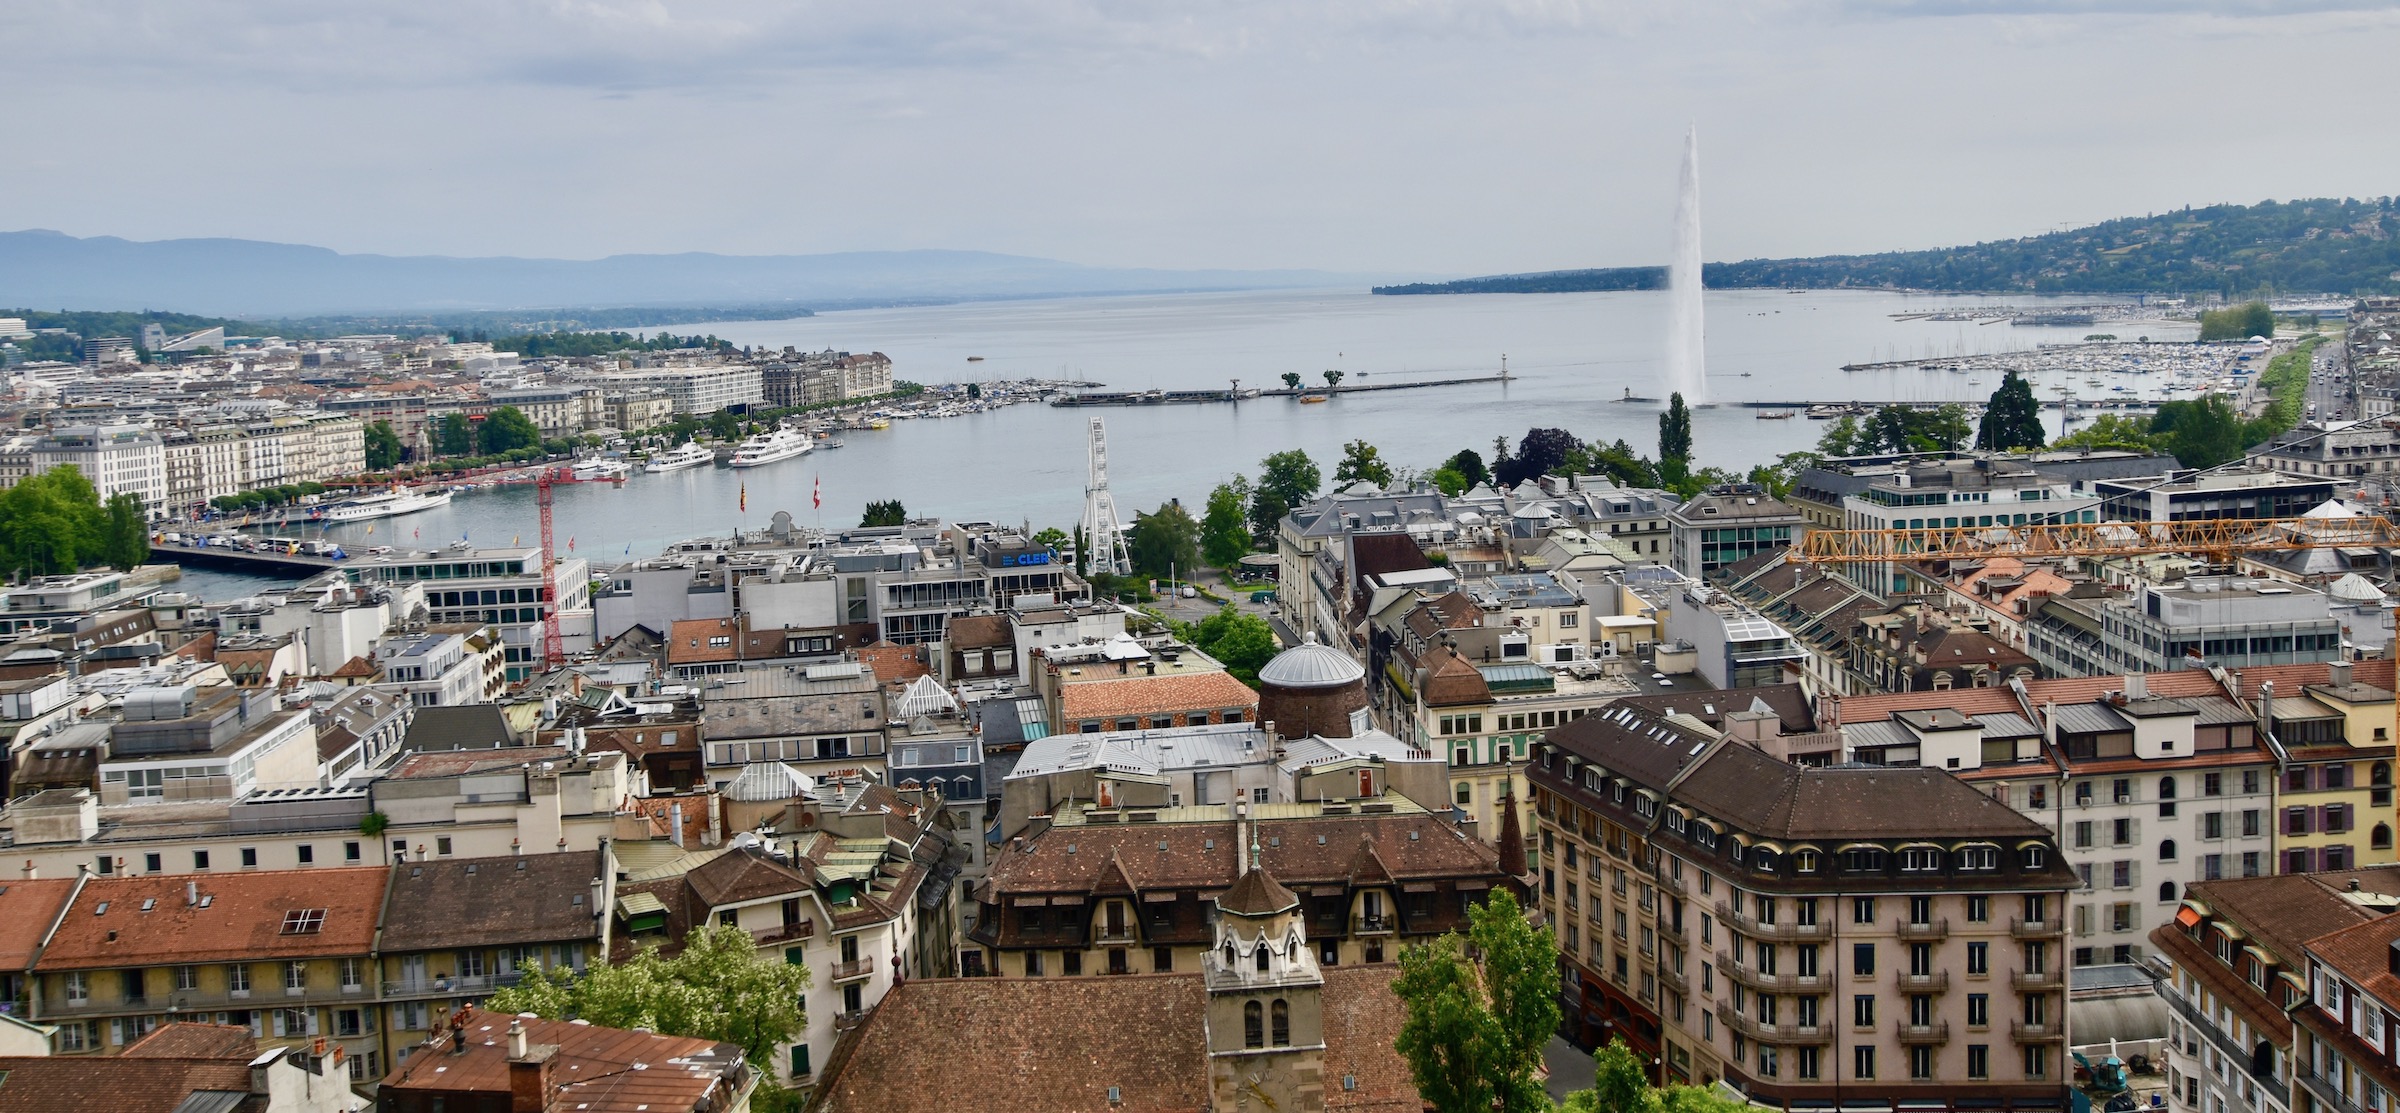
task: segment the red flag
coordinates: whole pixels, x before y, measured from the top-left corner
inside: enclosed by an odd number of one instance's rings
[[[569,548],[571,552],[576,548],[576,538],[571,534],[569,544]]]
[[[813,508],[820,509],[822,505],[821,490],[821,476],[817,476],[815,480],[814,490],[812,492],[812,500]]]

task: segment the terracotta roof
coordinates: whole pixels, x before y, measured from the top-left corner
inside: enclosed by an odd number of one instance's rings
[[[722,855],[686,874],[683,880],[704,905],[711,908],[778,896],[786,896],[811,890],[814,886],[810,877],[789,864],[776,861],[765,854],[747,850],[736,850]]]
[[[564,747],[531,746],[486,749],[418,752],[403,758],[386,777],[393,780],[445,778],[518,767],[537,762],[562,760],[570,755]]]
[[[1436,653],[1422,693],[1425,704],[1432,707],[1458,706],[1487,703],[1491,700],[1490,687],[1479,670],[1451,647],[1445,647]]]
[[[257,1041],[246,1026],[182,1022],[171,1022],[162,1025],[124,1048],[120,1055],[131,1058],[229,1058],[246,1062],[257,1056]]]
[[[990,872],[995,891],[1003,892],[1094,892],[1111,868],[1121,868],[1138,889],[1209,889],[1233,885],[1242,873],[1247,852],[1234,821],[1114,826],[1053,826],[1026,840],[1023,847],[996,852]],[[1498,880],[1501,876],[1495,852],[1478,841],[1463,837],[1454,825],[1429,813],[1403,813],[1258,820],[1262,865],[1283,885],[1347,884],[1364,869],[1379,871],[1363,880],[1464,879]]]
[[[1262,869],[1252,869],[1244,872],[1231,888],[1217,898],[1216,903],[1220,911],[1245,916],[1269,916],[1295,907],[1299,902],[1297,896]],[[1120,863],[1119,877],[1126,876]],[[1117,861],[1112,854],[1112,864]]]
[[[878,681],[886,685],[907,682],[932,673],[931,666],[919,656],[918,647],[878,644],[857,647],[853,652],[859,661],[869,667]]]
[[[671,664],[685,664],[733,661],[737,659],[737,650],[732,640],[741,633],[731,618],[678,620],[672,623],[667,641],[667,661]],[[717,637],[728,638],[724,646],[711,646],[710,641]]]
[[[582,1113],[632,1113],[637,1110],[666,1111],[695,1109],[742,1065],[743,1053],[737,1045],[563,1021],[517,1017],[468,1008],[462,1018],[467,1047],[463,1053],[450,1053],[447,1029],[442,1033],[443,1047],[422,1047],[382,1081],[382,1087],[397,1094],[496,1095],[504,1108],[511,1088],[506,1034],[511,1023],[524,1024],[529,1046],[558,1048],[552,1063],[553,1084],[544,1108]],[[713,1108],[725,1108],[730,1093],[718,1093]]]
[[[1839,713],[1843,724],[1885,720],[1895,711],[1951,707],[1969,715],[2019,710],[2014,698],[2005,687],[1844,697]],[[2238,679],[2244,703],[2254,702],[2261,682],[2272,681],[2279,698],[2298,695],[2303,686],[2324,684],[2329,677],[2329,664],[2316,663],[2252,667],[2228,671]],[[2041,679],[2026,682],[2027,691],[2036,707],[2052,702],[2064,704],[2093,702],[2109,691],[2122,691],[2126,683],[2122,675]],[[2191,669],[2146,673],[2143,678],[2153,696],[2182,697],[2226,694],[2207,670]],[[2384,659],[2354,662],[2353,682],[2391,691],[2394,661]]]
[[[814,1108],[823,1113],[952,1113],[960,1109],[1038,1109],[1063,1113],[1186,1113],[1212,1104],[1204,1024],[1207,994],[1201,974],[1193,973],[1089,978],[918,979],[896,985],[861,1027],[842,1042],[821,1073]],[[1323,971],[1324,1107],[1329,1110],[1417,1113],[1424,1106],[1394,1045],[1405,1010],[1389,989],[1395,966],[1348,965]],[[960,1016],[1009,1016],[1020,1023],[960,1025]]]
[[[387,879],[386,866],[198,875],[95,878],[86,883],[38,961],[37,971],[224,961],[260,961],[318,956],[362,955],[371,951]],[[187,901],[187,884],[196,885],[205,907]],[[308,926],[307,912],[321,913]]]
[[[28,968],[33,956],[76,885],[72,879],[15,880],[0,884],[0,971],[21,972]]]
[[[948,624],[947,639],[952,648],[959,649],[1013,646],[1013,636],[1008,618],[998,615],[976,615],[952,618]]]
[[[2290,968],[2304,968],[2304,949],[2309,941],[2382,915],[2375,909],[2363,906],[2340,895],[2354,880],[2364,893],[2400,895],[2400,866],[2386,865],[2362,869],[2313,874],[2285,875],[2194,883],[2186,888],[2186,897],[2207,905],[2215,917],[2234,923]]]
[[[595,851],[468,859],[444,859],[393,866],[378,950],[386,952],[514,945],[597,939],[601,923],[593,880],[602,876],[602,854]]]
[[[0,1057],[0,1113],[56,1113],[61,1110],[106,1109],[116,1113],[174,1113],[196,1092],[236,1095],[235,1102],[247,1100],[250,1090],[249,1058],[167,1058],[74,1056],[70,1057]],[[240,1103],[207,1108],[248,1109]]]
[[[333,678],[374,680],[381,675],[381,669],[366,656],[355,656],[328,675]]]
[[[1067,722],[1226,708],[1255,708],[1258,698],[1256,692],[1226,672],[1201,672],[1166,676],[1140,676],[1070,683],[1061,688],[1061,720]]]
[[[2384,1003],[2400,1003],[2400,977],[2391,972],[2392,943],[2400,940],[2400,917],[2383,916],[2310,940],[2307,948],[2361,989]]]

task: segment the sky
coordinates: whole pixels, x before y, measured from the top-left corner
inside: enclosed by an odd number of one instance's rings
[[[1112,266],[1298,268],[1397,274],[1467,274],[1665,262],[1683,131],[1698,128],[1706,257],[1728,259],[1944,246],[2210,202],[2400,193],[2400,154],[2387,114],[2400,99],[2400,18],[2392,5],[2318,0],[1661,0],[909,0],[903,3],[717,0],[13,0],[0,7],[0,101],[13,139],[0,163],[0,226],[144,239],[220,236],[315,244],[347,252],[588,258],[631,252],[801,253],[918,248],[982,249]]]

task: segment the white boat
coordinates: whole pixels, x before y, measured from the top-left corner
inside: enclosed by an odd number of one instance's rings
[[[732,457],[731,466],[737,468],[753,467],[789,459],[805,454],[813,448],[813,441],[804,434],[788,428],[779,428],[770,433],[752,437],[742,442]]]
[[[365,521],[384,518],[447,506],[452,501],[452,493],[447,489],[413,490],[395,488],[389,491],[364,496],[325,508],[319,519],[329,523]]]
[[[625,479],[632,469],[625,460],[607,457],[593,457],[577,461],[571,469],[576,479],[590,481],[612,481]]]
[[[713,451],[694,442],[688,442],[671,450],[650,457],[645,470],[651,473],[664,473],[714,463]]]

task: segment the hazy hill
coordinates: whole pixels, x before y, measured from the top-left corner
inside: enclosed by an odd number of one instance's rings
[[[1709,287],[1895,288],[1971,292],[2101,293],[2359,294],[2400,292],[2400,198],[2221,205],[2111,221],[2080,229],[1944,249],[1705,264],[1704,281]],[[1665,283],[1663,267],[1621,267],[1498,276],[1375,288],[1382,294],[1553,292],[1658,288]]]
[[[993,297],[1344,285],[1362,282],[1359,277],[1302,271],[1188,271],[1091,267],[1045,259],[966,251],[863,252],[798,256],[622,255],[593,260],[348,255],[317,247],[231,239],[190,239],[143,242],[35,230],[0,234],[0,304],[76,309],[167,307],[188,313],[256,318],[346,313],[514,309],[556,306],[676,306]]]

